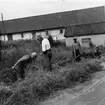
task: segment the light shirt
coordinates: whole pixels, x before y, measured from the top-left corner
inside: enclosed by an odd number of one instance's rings
[[[77,49],[81,48],[80,47],[80,44],[77,40],[77,43],[73,43],[73,45],[72,45],[74,50]]]
[[[42,41],[42,50],[43,52],[47,50],[51,49],[50,43],[48,39],[46,38],[45,37]]]
[[[17,61],[13,67],[13,68],[17,68],[17,65],[21,64],[19,63],[21,62],[29,59],[30,56],[29,55],[25,55]]]

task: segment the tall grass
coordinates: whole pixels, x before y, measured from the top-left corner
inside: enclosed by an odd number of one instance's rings
[[[12,91],[11,91],[8,89],[4,87],[5,88],[0,89],[0,105],[1,105],[5,104],[3,103],[7,101],[9,97],[13,94]]]
[[[40,45],[37,41],[33,40],[28,40],[24,41],[15,41],[3,42],[1,48],[1,62],[4,62],[4,67],[2,64],[2,68],[8,67],[9,68],[21,57],[26,54],[29,54],[33,52],[39,52],[40,50]]]
[[[55,70],[51,72],[43,70],[33,71],[34,70],[29,70],[29,72],[27,76],[24,81],[22,81],[12,85],[11,91],[14,90],[15,90],[8,100],[7,100],[5,104],[2,105],[9,105],[18,104],[23,105],[21,104],[29,105],[33,105],[33,103],[37,103],[36,104],[41,101],[43,101],[48,98],[51,94],[53,94],[57,91],[74,86],[78,83],[83,83],[91,78],[93,73],[103,70],[101,66],[99,64],[100,62],[96,59],[93,60],[88,60],[85,62],[77,63],[68,67],[69,68],[65,67],[65,70],[62,71],[58,70],[60,71]]]
[[[1,52],[2,54],[0,65],[0,82],[2,82],[2,81],[8,84],[10,84],[16,80],[16,74],[11,68],[16,62],[17,60],[23,56],[23,55],[32,53],[33,52],[37,52],[38,56],[39,55],[40,51],[40,45],[38,41],[34,40],[25,40],[23,41],[16,41],[2,42]],[[62,61],[70,56],[70,52],[69,54],[67,50],[66,52],[66,48],[64,46],[66,45],[62,44],[60,46],[57,42],[56,47],[53,47],[53,52],[52,63],[54,64],[60,61]],[[41,69],[42,64],[41,66],[41,56],[39,56],[38,57],[35,62],[32,63],[34,64],[31,64],[30,68],[34,68],[38,70],[40,67]],[[58,52],[58,50],[57,46],[59,46],[59,49],[62,51]],[[25,70],[28,71],[29,67],[28,69]]]
[[[83,83],[87,80],[91,78],[93,73],[103,70],[101,66],[100,65],[100,60],[96,59],[88,59],[79,63],[76,63],[66,62],[58,64],[53,67],[54,69],[52,72],[44,70],[40,68],[40,62],[41,58],[40,55],[37,59],[37,61],[33,62],[30,67],[25,70],[26,73],[27,71],[25,79],[22,81],[13,81],[16,76],[15,72],[13,70],[9,69],[16,61],[18,59],[24,55],[30,53],[34,51],[39,52],[39,43],[38,43],[34,41],[18,41],[14,42],[10,42],[4,43],[2,45],[2,52],[3,56],[2,57],[2,61],[6,63],[5,64],[2,68],[0,72],[0,82],[3,82],[10,86],[8,90],[8,88],[5,88],[3,91],[1,88],[0,92],[5,95],[0,97],[2,101],[0,103],[2,105],[38,105],[38,102],[42,101],[46,99],[52,94],[53,94],[57,91],[74,86],[78,83]],[[68,47],[67,49],[63,46],[59,46],[59,50],[58,52],[58,48],[53,48],[53,60],[52,58],[53,65],[58,62],[63,61],[69,58],[70,60],[71,56],[71,52]],[[58,69],[56,68],[57,66],[58,68]],[[4,98],[5,96],[5,100]]]

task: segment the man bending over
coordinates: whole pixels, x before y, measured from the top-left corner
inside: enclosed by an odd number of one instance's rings
[[[37,55],[34,51],[33,53],[32,53],[29,55],[25,55],[17,61],[13,67],[11,68],[14,69],[15,69],[22,79],[25,78],[25,73],[24,69],[30,64],[32,63],[32,61],[36,59]]]

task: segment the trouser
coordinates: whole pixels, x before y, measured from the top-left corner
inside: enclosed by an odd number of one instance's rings
[[[21,62],[20,66],[19,64],[16,70],[18,79],[19,78],[20,78],[24,79],[25,77],[25,73],[24,69],[25,69],[23,64]]]
[[[52,70],[51,61],[52,55],[52,51],[50,50],[48,50],[44,52],[43,55],[43,69],[47,69]]]
[[[20,70],[20,76],[23,80],[25,77],[25,72],[23,68]]]
[[[80,53],[79,49],[75,49],[75,59],[76,57],[75,61],[80,61],[80,55],[79,57]]]

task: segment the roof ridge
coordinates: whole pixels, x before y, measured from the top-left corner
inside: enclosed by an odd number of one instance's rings
[[[26,18],[30,19],[28,18],[38,17],[51,15],[64,13],[71,12],[79,11],[91,9],[103,7],[105,7],[105,6],[97,6],[99,7],[96,6],[94,7],[81,9],[76,10],[78,9],[66,11],[57,12],[44,14],[34,16],[30,16],[26,17],[18,18],[6,20],[3,21],[10,21],[23,19],[28,19]]]

